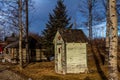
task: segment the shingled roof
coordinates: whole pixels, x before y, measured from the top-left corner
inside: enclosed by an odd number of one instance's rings
[[[62,37],[65,42],[87,42],[88,40],[86,36],[82,30],[80,29],[66,29],[64,30],[59,30],[59,34],[60,33]]]

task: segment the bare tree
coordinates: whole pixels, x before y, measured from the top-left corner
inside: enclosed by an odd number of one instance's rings
[[[13,31],[11,32],[18,34],[19,29],[18,25],[19,27],[18,22],[18,0],[0,0],[0,16],[4,16],[5,17],[0,17],[0,25],[4,25],[3,26],[8,28],[9,26],[10,30],[8,31]],[[22,10],[22,22],[24,26],[23,27],[23,34],[25,37],[26,33],[26,26],[25,28],[26,24],[26,17],[25,19],[26,15],[26,0],[22,0],[22,7],[23,5]],[[33,8],[33,2],[32,4],[31,0],[28,1],[29,5],[28,5],[32,12]]]
[[[29,64],[29,49],[28,36],[28,29],[29,23],[28,10],[28,0],[25,0],[26,4],[26,48],[27,60]]]
[[[108,53],[110,41],[110,36],[109,38],[110,34],[110,24],[109,26],[110,20],[109,22],[110,18],[109,20],[110,16],[109,11],[109,0],[107,0],[107,4],[106,2],[107,6],[106,11],[106,18],[107,16],[106,20],[107,18],[106,29],[106,50]]]
[[[23,28],[22,21],[22,0],[19,0],[19,4],[18,2],[19,8],[18,6],[19,10],[19,15],[18,20],[19,18],[19,29],[20,27],[19,36],[19,55],[20,63],[19,61],[20,65],[20,69],[24,68],[23,67],[23,58],[22,45],[23,31],[22,33]]]
[[[10,28],[9,32],[10,31],[14,33],[18,34],[19,29],[18,25],[19,27],[18,20],[18,1],[16,0],[10,0],[12,1],[8,0],[4,0],[0,2],[2,3],[4,7],[3,6],[1,11],[2,13],[0,15],[5,17],[1,17],[1,19],[4,23],[5,24],[1,24],[8,28]],[[24,32],[25,32],[25,31],[24,30]]]
[[[106,54],[108,57],[109,52],[110,40],[110,33],[111,35],[110,28],[110,20],[109,7],[109,0],[102,0],[102,4],[104,5],[105,13],[103,14],[106,14],[106,42],[105,47],[106,45],[106,50],[107,54]],[[119,22],[120,18],[119,20],[120,14],[120,0],[116,0],[118,1],[116,3],[118,4],[116,4],[117,8],[118,22],[119,24],[120,20]],[[106,56],[106,60],[108,61],[108,59]],[[119,31],[119,26],[118,29]],[[108,63],[109,62],[107,62],[107,63]]]
[[[92,4],[92,0],[89,0],[88,2],[89,8],[88,6],[89,10],[88,8],[89,12],[89,19],[88,23],[89,31],[89,39],[91,44],[92,36],[92,6],[93,8]]]
[[[79,8],[80,12],[84,14],[84,17],[88,19],[88,21],[82,23],[83,25],[88,27],[89,35],[89,37],[90,43],[93,38],[93,29],[92,31],[93,27],[92,28],[93,24],[93,18],[96,17],[94,16],[98,14],[96,14],[93,16],[93,10],[96,6],[95,3],[97,3],[97,0],[82,0],[79,6]],[[98,20],[98,16],[95,16],[97,17],[96,20],[97,18]],[[86,5],[87,4],[89,5]]]
[[[110,37],[110,41],[109,56],[109,80],[118,80],[118,76],[117,61],[117,55],[118,51],[117,53],[118,43],[118,35],[117,26],[118,26],[117,22],[118,24],[117,19],[116,4],[116,0],[110,0],[109,3],[109,7],[110,21],[109,20],[110,28],[110,34],[111,32]]]

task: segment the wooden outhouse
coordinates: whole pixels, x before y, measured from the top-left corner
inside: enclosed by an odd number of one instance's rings
[[[87,50],[86,52],[87,38],[85,34],[84,34],[82,30],[78,29],[80,30],[76,29],[70,29],[66,30],[58,30],[53,41],[54,42],[55,56],[55,69],[56,73],[64,74],[69,73],[86,73],[84,72],[88,71],[87,62]]]

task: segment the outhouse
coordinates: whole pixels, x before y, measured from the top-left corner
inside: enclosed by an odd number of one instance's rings
[[[86,49],[88,48],[86,48],[87,42],[87,38],[83,31],[79,29],[68,29],[63,30],[58,30],[53,41],[54,42],[55,56],[55,69],[56,73],[64,74],[69,73],[84,73],[88,70],[87,61],[87,53]]]

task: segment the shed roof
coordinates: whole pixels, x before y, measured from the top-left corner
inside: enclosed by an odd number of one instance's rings
[[[19,41],[14,41],[16,42],[13,42],[7,45],[5,48],[18,48],[19,44]]]
[[[62,37],[65,42],[87,42],[88,40],[86,36],[82,30],[80,29],[65,29],[63,30],[58,30]]]
[[[17,37],[9,36],[11,37],[6,37],[5,41],[10,42],[14,42],[18,40],[18,37]]]
[[[18,48],[19,46],[19,40],[17,40],[15,41],[10,43],[6,46],[4,47],[7,48]],[[33,34],[29,34],[29,47],[30,45],[30,44],[34,44],[33,40],[32,43],[30,42],[30,38],[32,38],[37,41],[38,45],[39,43],[40,45],[39,38],[38,36]],[[24,45],[22,45],[24,49],[25,45],[26,40],[25,42],[26,37],[24,37],[22,43]],[[35,46],[34,45],[34,47],[35,47]]]

